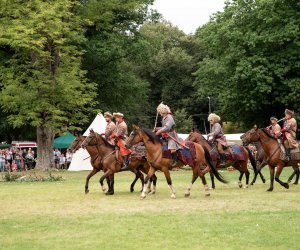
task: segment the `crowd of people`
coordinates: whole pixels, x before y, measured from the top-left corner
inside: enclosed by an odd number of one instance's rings
[[[16,148],[8,148],[0,150],[0,172],[7,171],[22,171],[27,170],[34,169],[36,165],[36,151],[31,148],[26,149],[26,148],[22,149]],[[55,168],[60,169],[68,169],[71,162],[73,156],[72,152],[67,148],[66,153],[61,153],[60,149],[53,149],[53,157]]]
[[[6,171],[18,171],[27,170],[35,168],[36,162],[36,153],[33,149],[29,148],[27,149],[11,148],[7,148],[9,149],[4,149],[0,150],[0,170],[1,172]]]

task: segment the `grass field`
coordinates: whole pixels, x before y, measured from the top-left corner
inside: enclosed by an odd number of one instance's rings
[[[54,175],[62,175],[66,181],[56,182],[16,183],[0,182],[0,249],[288,249],[300,249],[300,186],[291,185],[289,191],[276,184],[272,194],[265,191],[270,183],[262,184],[259,178],[256,185],[247,189],[239,189],[237,185],[238,172],[222,172],[223,176],[231,182],[227,186],[216,181],[217,189],[211,192],[211,197],[204,197],[204,189],[199,179],[194,185],[189,198],[184,198],[184,192],[191,179],[191,171],[171,171],[173,181],[177,194],[177,200],[170,199],[170,191],[162,173],[158,173],[157,194],[148,196],[144,201],[139,199],[141,186],[138,182],[134,193],[129,193],[129,187],[134,175],[130,173],[120,173],[115,176],[115,195],[107,197],[100,190],[99,181],[100,173],[90,180],[90,194],[84,194],[84,186],[85,178],[88,172],[55,172]],[[285,181],[293,169],[288,168],[283,171],[282,178]],[[269,175],[266,168],[263,173],[269,181]]]

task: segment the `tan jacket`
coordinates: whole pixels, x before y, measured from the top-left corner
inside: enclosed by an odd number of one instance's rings
[[[299,146],[297,141],[296,139],[297,123],[295,119],[293,118],[290,119],[285,121],[284,124],[283,129],[285,129],[286,130],[285,135],[287,139],[289,146],[289,148],[297,148]]]
[[[113,133],[115,130],[116,126],[114,122],[112,121],[108,123],[105,129],[105,137],[108,141],[109,139],[109,138]]]
[[[274,124],[276,125],[272,125],[271,128],[270,132],[273,136],[278,137],[281,135],[281,128],[279,124]]]
[[[120,122],[122,123],[117,123],[116,126],[114,133],[116,137],[121,138],[123,140],[125,140],[127,135],[128,135],[127,125],[126,125],[125,121]]]

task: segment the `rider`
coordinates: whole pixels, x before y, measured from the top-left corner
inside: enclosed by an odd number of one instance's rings
[[[225,165],[226,167],[226,158],[225,153],[223,147],[227,147],[226,137],[224,135],[220,122],[220,116],[217,115],[213,113],[212,113],[208,116],[208,120],[212,126],[211,131],[212,132],[208,134],[208,139],[211,135],[212,137],[211,141],[216,144],[217,144],[217,148],[220,155],[221,161],[220,166],[224,167]]]
[[[278,119],[276,117],[272,117],[270,118],[271,124],[267,129],[271,135],[272,135],[277,138],[280,138],[282,134],[281,132],[281,128],[279,124],[278,123]]]
[[[113,133],[115,130],[116,126],[114,122],[112,121],[113,115],[109,112],[108,111],[104,113],[104,117],[107,123],[106,127],[105,128],[105,133],[103,134],[106,140],[109,140],[109,138]]]
[[[162,127],[158,128],[156,128],[156,135],[158,135],[162,134],[162,137],[166,138],[168,141],[168,149],[171,151],[172,159],[171,167],[175,167],[177,164],[178,160],[176,151],[180,148],[178,144],[179,140],[180,140],[175,130],[175,126],[176,126],[175,122],[169,107],[162,103],[160,104],[159,104],[157,108],[157,112],[163,117],[162,122]]]
[[[116,127],[114,132],[110,137],[110,139],[115,139],[116,143],[120,150],[120,153],[123,158],[124,163],[122,168],[120,169],[123,170],[128,170],[129,160],[129,155],[131,154],[131,150],[127,149],[125,146],[125,141],[127,134],[128,136],[127,126],[124,120],[124,116],[123,114],[118,112],[119,113],[113,113],[114,118],[115,116],[116,122]]]
[[[283,143],[285,147],[286,151],[287,160],[288,162],[291,158],[291,155],[290,150],[299,146],[297,141],[296,139],[297,123],[294,117],[294,113],[292,110],[286,109],[285,112],[285,121],[282,129],[281,130],[281,131],[283,135]]]

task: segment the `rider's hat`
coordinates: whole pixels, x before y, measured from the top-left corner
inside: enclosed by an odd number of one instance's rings
[[[215,113],[211,113],[208,117],[208,121],[219,122],[220,122],[221,119],[220,116],[216,115]]]
[[[163,104],[163,102],[159,104],[157,108],[157,112],[164,114],[168,114],[172,112],[171,111],[169,107],[167,105]]]
[[[115,117],[119,117],[123,118],[124,116],[122,113],[118,112],[117,113],[113,113],[114,118]]]
[[[111,113],[107,111],[107,112],[104,113],[104,117],[107,117],[112,118],[113,116]]]
[[[285,110],[285,114],[287,114],[291,116],[294,116],[294,111],[287,109]]]
[[[270,116],[270,121],[275,120],[277,123],[278,119],[277,118],[272,116],[271,118]]]

